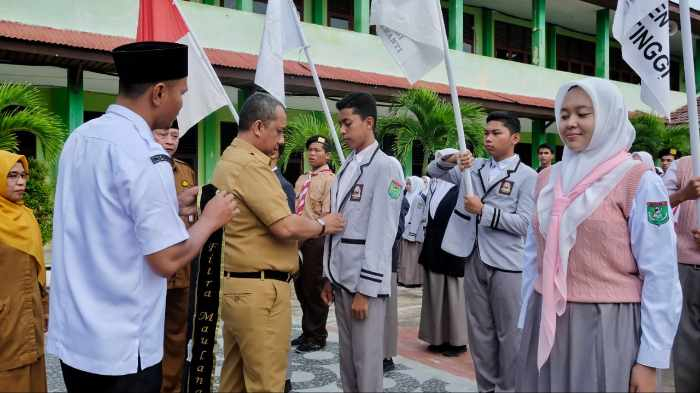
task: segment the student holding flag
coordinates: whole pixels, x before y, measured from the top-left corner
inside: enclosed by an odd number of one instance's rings
[[[539,174],[535,193],[536,207],[525,248],[522,307],[519,324],[523,331],[518,363],[517,391],[656,391],[656,369],[669,367],[671,350],[681,311],[681,290],[679,282],[674,234],[668,196],[661,180],[649,167],[632,158],[628,151],[635,137],[621,93],[611,82],[594,77],[562,85],[556,98],[555,113],[560,136],[566,145],[562,161]]]

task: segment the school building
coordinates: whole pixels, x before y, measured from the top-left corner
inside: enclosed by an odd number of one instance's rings
[[[487,110],[510,110],[521,116],[524,130],[518,151],[524,162],[536,166],[536,147],[543,142],[561,146],[554,128],[553,98],[562,83],[589,75],[612,79],[621,88],[630,110],[651,110],[640,101],[639,79],[623,60],[620,48],[611,33],[617,0],[443,0],[442,4],[459,94],[462,100],[479,104]],[[110,49],[133,40],[136,34],[139,0],[1,0],[0,5],[0,81],[28,82],[41,87],[47,106],[62,116],[70,130],[104,112],[117,94],[117,82]],[[349,92],[371,92],[382,104],[381,112],[385,113],[395,96],[410,86],[370,26],[370,0],[293,0],[303,19],[303,28],[330,104]],[[209,57],[234,105],[239,105],[252,90],[267,0],[200,0],[179,2],[185,18]],[[201,182],[209,178],[220,154],[233,138],[237,130],[227,109],[223,108],[203,121],[183,137],[178,156],[192,163],[198,171]],[[303,111],[320,111],[321,107],[302,52],[287,53],[285,65],[287,102],[290,118]],[[671,99],[674,109],[686,104],[680,33],[671,36]],[[447,97],[448,89],[445,68],[439,65],[417,85],[432,89]],[[421,146],[414,146],[412,159],[404,163],[407,175],[420,169],[423,152]],[[287,174],[292,181],[301,170],[301,158],[297,155],[290,163]],[[23,151],[31,155],[37,144],[29,136],[21,138]],[[700,32],[700,11],[692,10],[693,31]],[[679,7],[670,1],[671,20],[678,26]]]

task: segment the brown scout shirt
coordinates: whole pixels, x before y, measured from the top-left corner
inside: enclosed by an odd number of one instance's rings
[[[44,317],[48,303],[48,297],[41,295],[46,293],[40,289],[38,282],[37,264],[33,257],[3,243],[0,243],[0,275],[2,279],[0,286],[0,371],[4,371],[33,364],[44,355]]]
[[[186,189],[196,186],[196,175],[192,168],[184,162],[176,159],[173,159],[173,169],[175,181],[176,192],[179,193]],[[191,263],[188,263],[169,278],[167,288],[169,289],[184,288],[188,288],[190,284]],[[184,216],[180,216],[187,228],[190,228],[196,220],[196,217],[192,216],[192,222],[190,222],[190,217]]]
[[[218,189],[233,193],[238,202],[240,213],[234,217],[232,221],[225,225],[224,270],[235,272],[256,272],[264,270],[273,270],[292,273],[298,270],[297,244],[296,240],[283,240],[275,238],[268,227],[291,214],[286,196],[270,165],[270,158],[246,141],[236,138],[224,152],[214,171],[212,182]]]
[[[330,203],[330,192],[331,186],[336,176],[330,170],[327,164],[315,171],[317,175],[311,177],[311,181],[310,186],[305,198],[303,216],[314,220],[330,213],[331,208]],[[299,198],[305,181],[309,179],[310,173],[305,173],[298,178],[295,185],[295,191],[297,198],[294,206],[298,206],[300,201]]]

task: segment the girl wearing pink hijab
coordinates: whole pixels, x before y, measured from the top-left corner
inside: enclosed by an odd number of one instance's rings
[[[519,326],[523,329],[517,385],[517,391],[656,391],[656,369],[669,367],[670,353],[681,312],[681,291],[678,278],[674,228],[667,193],[660,178],[646,165],[632,158],[628,151],[635,137],[621,93],[610,81],[594,78],[588,78],[561,86],[556,99],[555,114],[560,136],[565,145],[563,160],[539,174],[535,193],[536,209],[529,231],[524,255],[523,298]]]

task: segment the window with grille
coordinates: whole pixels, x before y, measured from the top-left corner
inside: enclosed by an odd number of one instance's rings
[[[528,28],[500,21],[495,21],[495,54],[497,58],[515,61],[523,63],[531,63],[532,57],[531,53],[532,49],[532,37],[531,30]]]
[[[566,71],[591,76],[595,76],[595,43],[588,41],[563,35],[557,35],[557,70]]]
[[[334,0],[328,2],[328,25],[331,27],[347,30],[352,30],[354,26],[354,5],[353,0]]]

